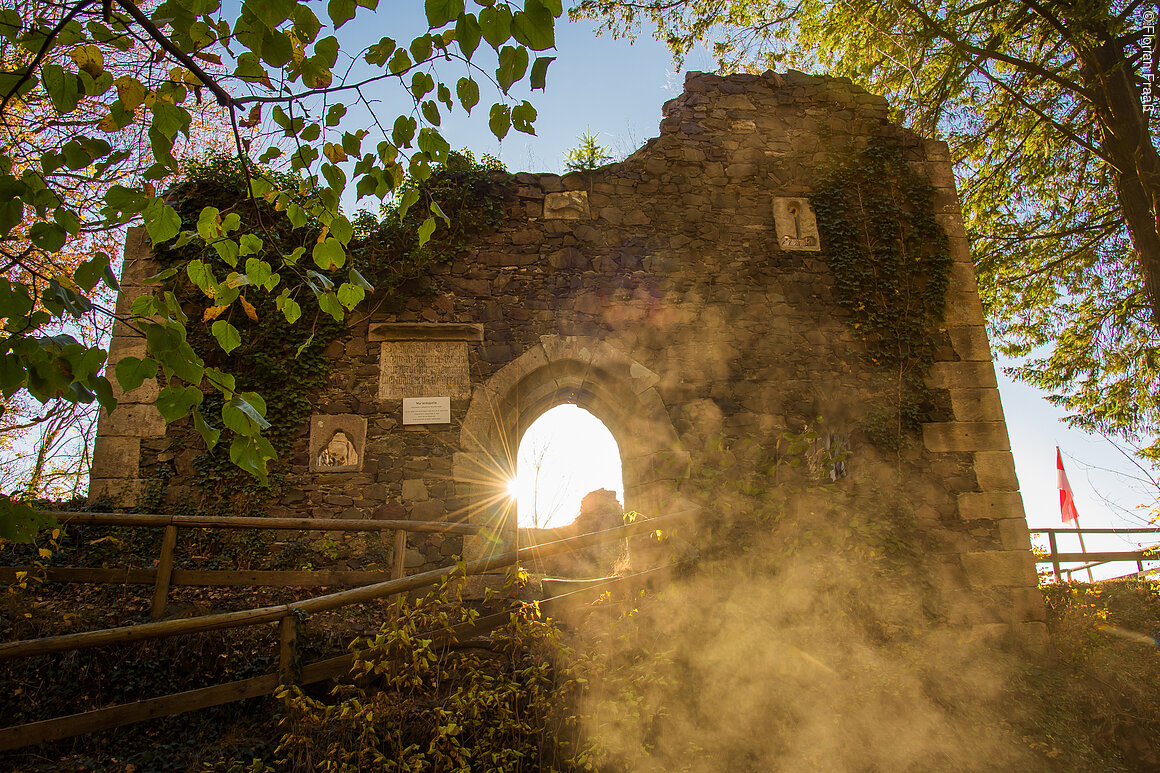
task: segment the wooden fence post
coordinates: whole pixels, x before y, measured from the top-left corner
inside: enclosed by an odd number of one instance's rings
[[[300,671],[297,654],[298,650],[298,617],[292,613],[281,618],[279,629],[279,676],[281,684],[295,684],[298,680]]]
[[[1056,535],[1054,531],[1048,531],[1049,542],[1055,579],[1057,583],[1062,583],[1060,564],[1056,557],[1058,554]]]
[[[400,529],[395,532],[392,562],[392,566],[391,579],[399,579],[405,576],[405,559],[407,540],[407,531]],[[401,593],[396,598],[393,609],[397,612],[401,606],[403,597]]]
[[[170,524],[165,526],[157,569],[151,612],[151,618],[156,619],[160,618],[165,614],[168,593],[171,581],[174,562],[174,555],[177,536],[177,525]]]

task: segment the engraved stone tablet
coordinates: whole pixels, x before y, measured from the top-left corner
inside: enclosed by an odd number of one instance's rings
[[[546,194],[544,205],[544,219],[591,219],[587,191],[565,191]]]
[[[807,198],[786,198],[778,197],[773,200],[774,219],[780,247],[784,250],[803,251],[820,251],[820,243],[815,214]]]
[[[402,422],[404,425],[425,424],[443,424],[450,423],[450,397],[423,397],[419,398],[403,398]]]
[[[470,395],[467,343],[458,341],[386,341],[381,344],[379,399],[391,400],[428,395],[446,395],[451,399],[467,399]]]

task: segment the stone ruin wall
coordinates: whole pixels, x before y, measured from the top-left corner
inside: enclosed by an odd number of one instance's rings
[[[474,507],[498,489],[482,481],[512,462],[520,433],[545,409],[574,401],[604,421],[621,445],[627,508],[652,516],[675,508],[691,471],[715,461],[721,436],[772,444],[779,434],[822,415],[829,427],[854,431],[845,485],[898,463],[879,454],[854,430],[865,407],[867,372],[857,343],[835,302],[825,249],[782,249],[789,200],[810,195],[821,164],[849,145],[877,135],[900,139],[913,165],[937,188],[936,212],[950,239],[953,260],[945,323],[930,381],[936,405],[923,427],[921,442],[903,453],[905,491],[943,596],[947,621],[1034,641],[1044,637],[1043,609],[973,270],[945,144],[921,139],[887,122],[887,103],[845,82],[792,73],[719,77],[691,72],[682,95],[666,104],[659,135],[626,160],[586,175],[518,174],[503,226],[454,262],[433,269],[434,296],[412,300],[398,313],[356,313],[349,331],[326,350],[334,365],[329,387],[316,398],[316,414],[297,440],[284,491],[268,513],[318,518],[495,519],[495,509]],[[152,402],[157,386],[146,384],[100,423],[90,495],[112,495],[129,506],[161,464],[174,469],[163,496],[171,506],[195,500],[190,462],[199,449],[171,448]],[[456,537],[413,535],[405,561],[411,572],[446,565],[450,557],[478,549]],[[450,397],[450,423],[403,425],[401,398],[410,390]],[[139,282],[156,271],[139,232],[127,245],[120,311],[145,289]],[[110,360],[144,351],[120,324],[114,332]],[[321,470],[317,459],[339,429],[346,438]]]

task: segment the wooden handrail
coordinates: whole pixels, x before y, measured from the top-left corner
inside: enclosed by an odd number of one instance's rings
[[[472,535],[485,531],[486,527],[476,524],[453,522],[362,519],[320,519],[310,518],[178,515],[71,512],[67,511],[46,511],[42,514],[53,516],[65,524],[162,527],[171,525],[190,528],[273,529],[325,531],[373,531],[396,530],[407,532],[446,533]]]
[[[462,564],[455,565],[285,604],[176,620],[163,621],[0,644],[0,660],[115,644],[164,638],[179,635],[268,623],[299,612],[310,614],[434,585],[444,577],[461,570],[467,575],[479,574],[524,560],[533,560],[580,548],[631,537],[683,520],[695,513],[696,509],[645,520],[638,520],[629,524],[504,553]]]
[[[1084,528],[1076,529],[1072,528],[1068,529],[1064,528],[1028,528],[1032,534],[1039,533],[1052,534],[1122,534],[1147,534],[1160,533],[1160,527],[1143,527],[1141,528]]]

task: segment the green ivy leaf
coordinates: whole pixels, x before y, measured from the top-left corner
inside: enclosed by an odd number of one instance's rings
[[[472,79],[465,77],[461,77],[457,83],[456,91],[460,102],[468,114],[479,101],[479,88],[477,83]]]

